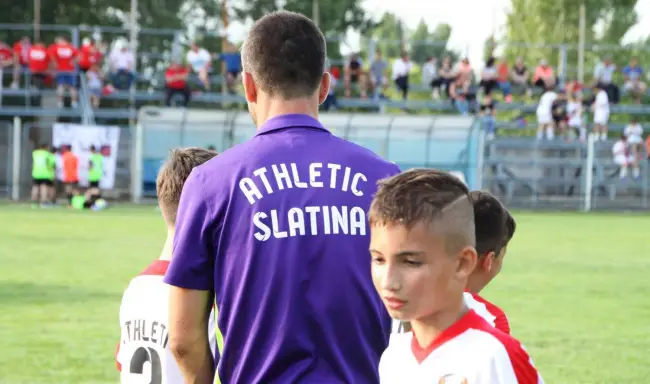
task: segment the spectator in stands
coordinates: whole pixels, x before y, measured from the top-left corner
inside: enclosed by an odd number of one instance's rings
[[[402,51],[401,57],[395,60],[393,64],[392,71],[392,77],[395,84],[402,94],[403,100],[407,100],[409,88],[409,76],[413,66],[412,62],[410,60],[406,51]]]
[[[360,90],[360,94],[362,98],[366,98],[366,89],[365,78],[363,68],[363,62],[356,53],[352,53],[350,57],[344,68],[345,84],[344,82],[345,94],[346,97],[350,97],[351,93],[351,88],[352,84],[357,84]]]
[[[546,90],[549,88],[556,86],[556,80],[553,69],[548,63],[545,59],[542,59],[539,64],[536,68],[535,73],[532,79],[533,86],[542,88]]]
[[[594,132],[596,136],[596,140],[600,140],[604,141],[607,140],[608,124],[609,115],[610,111],[608,94],[607,93],[601,84],[598,84],[592,88],[595,95],[595,100],[592,106],[594,126]]]
[[[48,51],[44,44],[40,41],[35,41],[28,53],[28,66],[31,76],[32,85],[38,89],[42,89],[44,88],[48,78],[48,70],[51,62]]]
[[[485,94],[490,94],[494,89],[498,88],[498,74],[496,66],[496,61],[494,57],[489,57],[485,64],[485,66],[481,72],[480,80],[479,85],[483,90]]]
[[[510,70],[507,62],[505,58],[501,58],[497,66],[497,79],[499,88],[503,93],[505,102],[510,103],[512,102],[511,88],[510,77]]]
[[[5,70],[12,67],[14,62],[14,55],[12,50],[10,46],[5,43],[0,41],[0,81],[4,80],[3,79],[3,74]]]
[[[632,154],[626,135],[622,133],[619,139],[612,148],[612,151],[614,163],[620,167],[619,175],[620,179],[626,178],[629,166],[633,168],[633,176],[636,180],[640,175],[640,170],[639,163],[636,158]]]
[[[624,128],[624,133],[627,138],[627,142],[631,148],[631,152],[635,159],[640,159],[640,154],[642,153],[643,139],[643,127],[638,123],[636,118],[632,117],[629,124]]]
[[[87,87],[89,92],[91,104],[93,108],[99,108],[101,96],[103,91],[103,78],[97,63],[93,63],[85,72],[86,79],[87,83]]]
[[[648,89],[646,83],[642,81],[643,70],[638,64],[637,58],[633,57],[627,66],[623,68],[622,72],[624,76],[625,81],[624,86],[624,90],[629,93],[634,97],[637,104],[641,104],[641,99],[646,93]]]
[[[438,69],[439,81],[440,82],[439,86],[445,93],[450,98],[449,89],[450,85],[455,81],[456,75],[451,60],[450,56],[445,56],[442,61],[442,63],[439,70]]]
[[[388,65],[387,61],[383,59],[381,51],[377,50],[374,59],[371,64],[369,69],[370,77],[371,92],[375,98],[378,97],[385,97],[384,94],[388,85],[387,77],[386,73]]]
[[[102,54],[96,45],[94,41],[90,38],[87,37],[83,39],[82,46],[79,53],[79,67],[80,71],[84,73],[91,69],[94,65],[101,66]]]
[[[553,86],[545,87],[545,91],[541,97],[536,112],[538,124],[537,135],[536,133],[537,140],[542,140],[545,135],[547,140],[552,140],[554,137],[553,112],[552,114],[553,104],[558,96]]]
[[[580,140],[584,142],[586,139],[586,128],[584,122],[584,109],[582,96],[582,92],[575,92],[567,91],[569,97],[567,105],[568,125],[569,128],[573,129],[576,137],[579,137]]]
[[[187,62],[191,68],[194,76],[198,77],[202,89],[207,92],[210,88],[209,74],[211,69],[211,63],[212,57],[206,49],[199,46],[199,45],[196,41],[191,44],[190,50],[187,53],[186,58]]]
[[[617,104],[619,100],[619,87],[613,83],[613,77],[617,69],[617,67],[612,61],[610,57],[605,57],[603,61],[598,63],[595,67],[594,74],[594,84],[596,84],[602,89],[606,91],[610,102],[614,104]]]
[[[437,60],[434,56],[430,56],[427,61],[422,67],[421,73],[422,79],[422,83],[427,87],[431,87],[432,91],[432,99],[437,101],[440,97],[440,93],[439,91],[441,83],[441,79],[438,72]]]
[[[552,115],[554,123],[554,133],[561,137],[565,135],[566,131],[567,117],[567,96],[564,90],[558,90],[556,99],[552,102]]]
[[[115,89],[124,90],[130,89],[134,82],[136,77],[135,72],[135,67],[136,61],[133,53],[130,49],[127,42],[121,42],[118,47],[114,48],[109,56],[111,77],[111,81]]]
[[[488,140],[492,140],[495,136],[496,130],[495,107],[495,104],[491,93],[486,93],[483,98],[480,105],[480,115],[482,119],[485,126],[487,135],[486,136]]]
[[[225,74],[226,83],[229,93],[236,94],[235,87],[242,71],[242,65],[241,56],[235,45],[230,42],[226,42],[226,49],[220,56],[223,63],[222,68]]]
[[[530,81],[530,74],[527,67],[524,63],[523,58],[518,57],[512,69],[510,76],[512,83],[513,87],[517,88],[526,93],[530,94],[529,79]]]
[[[648,137],[646,139],[646,153],[648,157],[649,162],[650,160],[650,135],[648,135]]]
[[[31,47],[31,41],[29,37],[23,36],[20,40],[15,43],[13,47],[14,57],[14,63],[13,80],[11,86],[14,90],[15,89],[19,88],[21,72],[25,71],[28,65],[29,51]]]
[[[472,80],[472,68],[468,58],[465,58],[458,64],[455,70],[455,77],[456,91],[465,94],[469,93],[470,88]]]
[[[53,45],[48,46],[48,54],[52,62],[56,72],[55,76],[57,89],[58,107],[63,109],[64,103],[64,95],[67,90],[71,99],[71,104],[73,108],[78,108],[76,85],[76,64],[78,53],[77,49],[62,36],[57,36]]]
[[[165,102],[166,106],[171,106],[173,97],[176,95],[182,96],[182,100],[181,105],[187,108],[191,95],[190,87],[188,81],[189,72],[188,68],[182,65],[178,60],[174,60],[165,72],[165,91],[166,95]]]

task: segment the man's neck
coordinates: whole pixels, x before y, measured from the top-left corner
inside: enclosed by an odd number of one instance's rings
[[[418,343],[423,348],[428,347],[439,335],[456,322],[468,311],[468,309],[461,295],[461,297],[454,306],[443,310],[423,318],[411,321],[411,326]]]
[[[163,249],[159,258],[159,260],[171,261],[173,246],[174,233],[174,229],[170,228],[168,228],[168,232],[166,240]]]
[[[267,104],[266,113],[262,115],[258,115],[258,123],[260,127],[267,121],[275,117],[288,114],[297,114],[306,115],[318,120],[318,104],[314,107],[313,102],[307,99],[285,100],[279,100],[274,99],[268,100]]]

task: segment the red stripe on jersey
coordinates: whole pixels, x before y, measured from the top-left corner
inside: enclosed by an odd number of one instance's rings
[[[495,328],[510,335],[511,332],[508,319],[504,311],[500,308],[494,304],[488,301],[479,295],[475,293],[470,293],[477,302],[483,303],[488,311],[495,317],[494,324]]]
[[[473,328],[474,321],[473,320],[473,316],[480,318],[484,322],[488,324],[472,310],[470,310],[462,317],[436,337],[431,344],[426,347],[421,347],[414,332],[413,333],[411,348],[414,356],[420,365],[435,349],[436,349],[452,339],[458,336],[464,332],[469,328]]]
[[[493,336],[503,345],[506,350],[516,376],[518,384],[537,384],[540,382],[537,370],[534,366],[530,357],[519,341],[511,336],[492,327],[486,322],[484,321],[485,326],[481,330]]]
[[[170,261],[166,260],[154,260],[139,276],[147,275],[164,276],[169,266]]]
[[[120,373],[122,368],[120,363],[118,359],[117,360],[118,353],[119,355],[120,345],[122,343],[118,342],[117,345],[115,353],[116,363],[116,365],[117,369]]]

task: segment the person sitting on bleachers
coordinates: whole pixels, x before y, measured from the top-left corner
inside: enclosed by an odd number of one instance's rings
[[[433,56],[430,56],[427,61],[422,67],[421,73],[423,85],[432,89],[432,93],[431,95],[433,100],[438,100],[440,97],[440,91],[441,80],[438,73],[437,62],[437,58]]]
[[[639,158],[642,151],[643,141],[643,127],[637,121],[636,117],[631,117],[630,122],[624,129],[624,133],[627,138],[627,141],[630,146],[632,154],[635,158]]]
[[[76,86],[77,80],[76,66],[78,57],[78,51],[67,39],[62,36],[57,36],[53,44],[48,47],[48,55],[54,67],[55,71],[56,89],[59,109],[64,107],[64,95],[67,90],[70,97],[72,108],[78,108],[78,95]]]
[[[14,54],[10,46],[0,40],[0,81],[4,80],[3,79],[3,74],[6,69],[12,67],[14,62]]]
[[[620,179],[626,178],[628,169],[631,166],[633,170],[633,176],[636,180],[640,175],[640,170],[638,161],[632,153],[628,143],[625,134],[621,134],[620,139],[613,145],[612,151],[614,163],[620,167],[619,175]]]
[[[366,89],[365,78],[363,68],[363,62],[356,53],[352,53],[350,57],[344,68],[344,74],[345,78],[344,87],[345,96],[350,98],[351,92],[351,84],[358,84],[360,90],[360,94],[361,98],[366,98]]]
[[[499,88],[503,93],[505,103],[512,103],[511,87],[510,78],[510,70],[506,59],[502,57],[498,60],[497,69],[497,79]]]
[[[568,99],[567,107],[568,123],[568,127],[574,131],[575,136],[579,137],[580,141],[583,142],[586,140],[586,128],[584,122],[584,110],[582,93],[567,89]]]
[[[183,107],[187,107],[191,96],[190,88],[188,82],[189,70],[181,64],[179,60],[173,60],[171,64],[165,72],[165,105],[170,106],[172,105],[172,98],[177,94],[182,96],[182,100],[181,104]]]
[[[85,73],[90,100],[93,108],[99,108],[100,104],[100,101],[104,86],[103,85],[103,77],[100,71],[98,64],[94,64],[84,72]]]
[[[486,138],[490,140],[494,139],[496,131],[495,108],[495,103],[492,97],[491,93],[486,93],[482,99],[479,108],[479,112],[485,126],[486,130]]]
[[[101,66],[102,54],[92,39],[88,37],[83,39],[82,46],[79,53],[79,67],[80,71],[84,73],[91,69],[94,65]]]
[[[557,94],[555,91],[554,87],[547,87],[541,97],[536,111],[538,127],[536,136],[537,140],[542,140],[546,135],[546,139],[551,140],[554,138],[553,110],[553,104],[557,98]]]
[[[49,75],[48,73],[50,64],[50,60],[48,50],[42,42],[37,40],[30,48],[28,55],[28,67],[31,77],[31,85],[40,90],[43,89],[48,81]]]
[[[557,83],[555,78],[553,69],[548,63],[545,59],[541,59],[539,64],[536,68],[532,80],[532,86],[539,87],[545,89],[555,87]]]
[[[610,103],[617,104],[619,101],[619,87],[613,83],[613,76],[617,69],[617,67],[612,61],[610,57],[605,57],[603,61],[598,63],[595,67],[594,72],[594,84],[596,84],[602,89],[606,91]]]
[[[388,66],[388,62],[384,59],[383,59],[381,51],[377,50],[375,54],[375,58],[371,63],[369,71],[371,91],[374,97],[384,97],[384,94],[388,85],[389,84],[387,80],[386,71]]]
[[[450,98],[449,91],[449,87],[454,80],[456,76],[451,60],[450,56],[445,56],[442,61],[441,65],[438,71],[438,78],[440,83],[439,86],[442,91]]]
[[[625,81],[624,86],[624,90],[629,93],[634,97],[637,104],[641,104],[641,99],[646,93],[648,89],[646,83],[642,81],[643,70],[638,64],[637,58],[633,57],[630,61],[628,66],[624,67],[622,71]]]
[[[13,80],[11,86],[14,90],[15,89],[19,88],[20,82],[21,72],[26,70],[27,68],[29,56],[29,51],[31,47],[31,42],[30,37],[24,36],[13,45],[14,59],[14,63]]]
[[[498,83],[497,78],[498,78],[498,74],[496,66],[496,61],[494,57],[489,57],[485,64],[485,66],[481,72],[481,77],[479,85],[483,90],[485,94],[489,94],[498,87]]]
[[[510,77],[512,81],[512,86],[518,89],[522,92],[530,93],[530,75],[529,71],[522,58],[518,57],[513,67],[511,72]]]
[[[403,100],[407,100],[408,96],[409,88],[409,76],[413,66],[413,64],[410,60],[406,51],[403,51],[401,57],[397,59],[393,62],[392,73],[392,77],[394,82],[398,89],[402,94]]]
[[[121,90],[129,90],[135,80],[136,61],[133,52],[130,50],[126,41],[122,41],[117,48],[112,51],[109,58],[110,62],[111,80],[115,88]]]
[[[221,68],[224,72],[227,87],[229,94],[236,94],[235,86],[239,78],[242,70],[241,54],[232,42],[226,42],[226,50],[218,56],[223,63]]]
[[[191,44],[190,50],[186,53],[186,60],[193,72],[193,76],[196,76],[199,80],[201,87],[204,91],[208,91],[210,87],[209,74],[211,67],[211,63],[212,57],[207,50],[199,46],[196,41]]]

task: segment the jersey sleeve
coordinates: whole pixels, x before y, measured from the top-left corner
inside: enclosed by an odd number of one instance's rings
[[[480,374],[479,384],[510,384],[514,383],[521,384],[544,384],[543,380],[539,374],[528,354],[518,341],[512,338],[500,338],[504,348],[499,350],[494,354],[485,368]]]
[[[213,213],[214,207],[204,194],[202,176],[194,170],[190,175],[184,185],[177,214],[173,247],[173,257],[164,279],[165,283],[181,288],[206,291],[213,290],[214,272],[214,259],[215,255],[213,243],[214,218]]]

